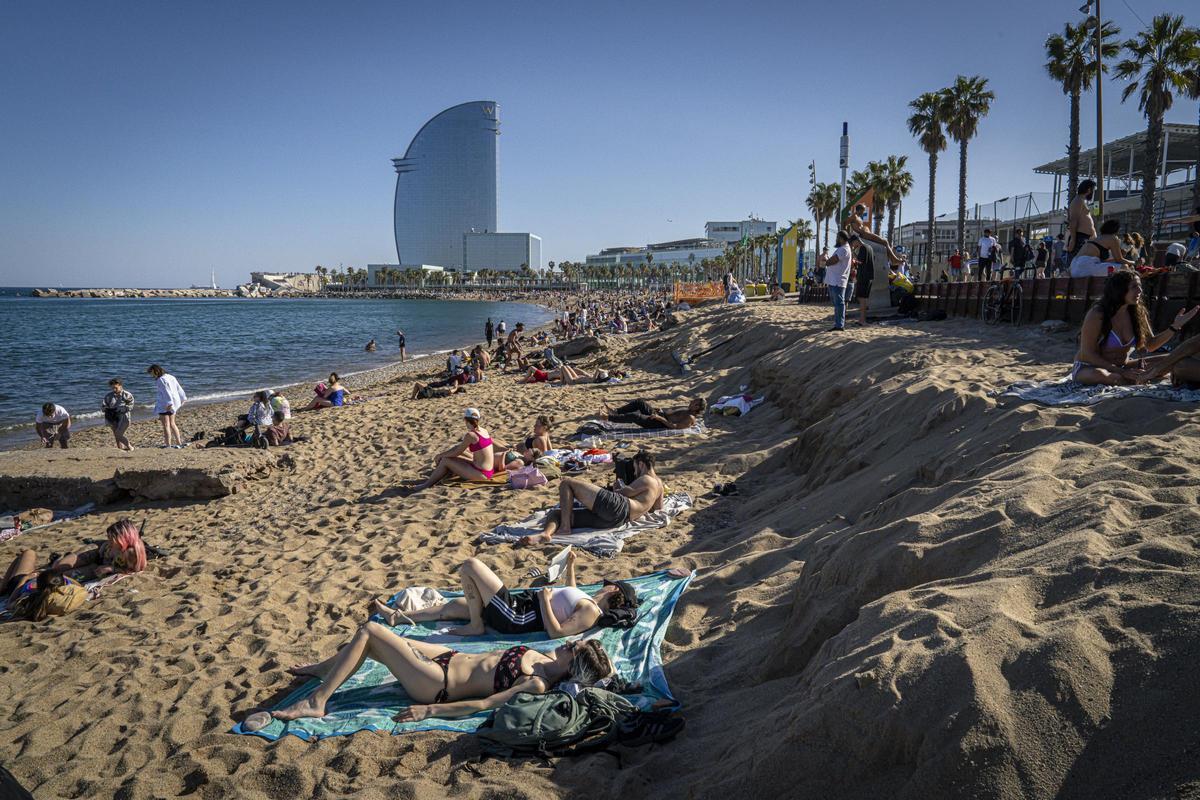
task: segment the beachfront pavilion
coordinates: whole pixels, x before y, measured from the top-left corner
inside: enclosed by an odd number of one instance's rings
[[[1070,198],[1067,157],[1034,167],[1034,173],[1054,176],[1053,189],[1049,192],[1031,192],[971,205],[967,210],[966,243],[971,255],[984,228],[991,228],[1002,245],[1006,246],[1016,228],[1022,228],[1031,242],[1066,232],[1066,213]],[[1165,125],[1159,157],[1155,216],[1155,240],[1161,242],[1182,241],[1186,236],[1195,207],[1193,192],[1197,166],[1196,158],[1200,126],[1172,123]],[[1135,230],[1139,222],[1141,206],[1142,171],[1148,157],[1147,134],[1143,131],[1104,144],[1105,180],[1105,218],[1118,218],[1124,231]],[[946,260],[956,245],[957,213],[940,214],[935,221],[936,242],[933,254],[933,280],[946,268]],[[923,266],[928,224],[924,218],[901,225],[898,242],[913,253],[912,263]],[[1096,151],[1094,147],[1080,153],[1080,180],[1096,176]]]

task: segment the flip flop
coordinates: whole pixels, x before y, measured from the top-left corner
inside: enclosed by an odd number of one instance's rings
[[[262,711],[251,714],[242,722],[241,726],[242,730],[249,733],[253,733],[262,730],[275,720],[269,712]]]

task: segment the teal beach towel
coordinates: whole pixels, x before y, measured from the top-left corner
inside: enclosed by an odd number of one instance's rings
[[[356,673],[330,698],[326,717],[295,720],[287,723],[276,720],[255,732],[244,731],[240,722],[232,728],[232,733],[256,735],[273,741],[289,734],[311,741],[363,731],[378,731],[396,734],[427,730],[444,730],[471,733],[490,715],[490,711],[459,719],[430,719],[409,723],[396,723],[392,718],[412,701],[384,665],[368,658]],[[674,608],[693,575],[675,579],[664,571],[630,579],[642,600],[636,625],[626,630],[612,628],[590,632],[584,638],[598,638],[607,651],[619,676],[629,683],[642,685],[641,694],[626,696],[644,710],[663,700],[675,702],[666,682],[659,650]],[[392,629],[403,636],[441,642],[461,652],[478,653],[522,644],[541,651],[552,651],[563,640],[548,640],[545,632],[520,636],[489,635],[467,639],[437,633],[446,626],[445,622],[416,625],[401,624]],[[286,706],[312,693],[320,682],[313,678],[283,699],[275,708]],[[579,587],[592,595],[602,587],[598,584]],[[462,596],[460,592],[443,592],[446,597]]]

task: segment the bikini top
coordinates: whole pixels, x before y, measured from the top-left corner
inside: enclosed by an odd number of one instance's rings
[[[478,441],[474,444],[468,446],[469,451],[473,453],[481,450],[492,445],[494,441],[489,437],[478,437]]]
[[[1111,250],[1103,245],[1096,239],[1092,239],[1087,242],[1093,245],[1098,249],[1100,261],[1107,261],[1111,256]]]
[[[1110,330],[1107,336],[1104,340],[1103,345],[1112,348],[1117,348],[1128,349],[1132,347],[1136,339],[1136,334],[1130,338],[1129,342],[1123,342],[1114,330]]]

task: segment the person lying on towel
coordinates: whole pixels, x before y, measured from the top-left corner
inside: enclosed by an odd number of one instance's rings
[[[659,409],[643,399],[636,399],[615,409],[610,409],[605,403],[600,419],[615,423],[633,423],[644,429],[667,429],[682,430],[695,426],[697,419],[705,412],[706,402],[703,398],[694,398],[686,407],[670,410]]]
[[[509,590],[491,568],[476,558],[469,558],[459,569],[464,596],[441,604],[403,614],[377,599],[370,604],[370,612],[381,616],[392,626],[406,618],[414,622],[445,620],[468,620],[467,625],[449,630],[452,635],[475,636],[484,634],[487,628],[504,635],[544,632],[552,639],[579,634],[594,627],[627,627],[634,621],[640,600],[633,586],[623,581],[606,581],[597,594],[590,596],[576,587],[575,552],[568,553],[565,573],[566,585],[561,587],[546,587],[536,590]]]
[[[568,536],[574,528],[601,529],[615,528],[638,520],[648,512],[662,509],[664,491],[663,484],[654,471],[654,456],[645,450],[639,450],[633,458],[634,479],[627,487],[619,480],[615,481],[612,489],[606,489],[577,478],[564,477],[560,482],[560,508],[548,516],[542,533],[520,539],[521,545],[550,543],[555,535]],[[576,499],[585,507],[582,511],[573,508]]]
[[[313,694],[284,708],[250,715],[242,725],[250,733],[268,725],[272,718],[285,721],[303,718],[320,718],[326,715],[326,705],[338,688],[355,673],[367,657],[385,665],[415,703],[403,709],[393,718],[398,722],[417,722],[431,717],[458,718],[497,708],[520,692],[542,694],[569,680],[585,687],[593,685],[615,673],[610,658],[598,640],[568,642],[546,654],[523,645],[481,653],[466,653],[424,640],[404,638],[380,623],[368,622],[333,656],[321,662],[290,667],[291,674],[315,676],[323,682]]]

